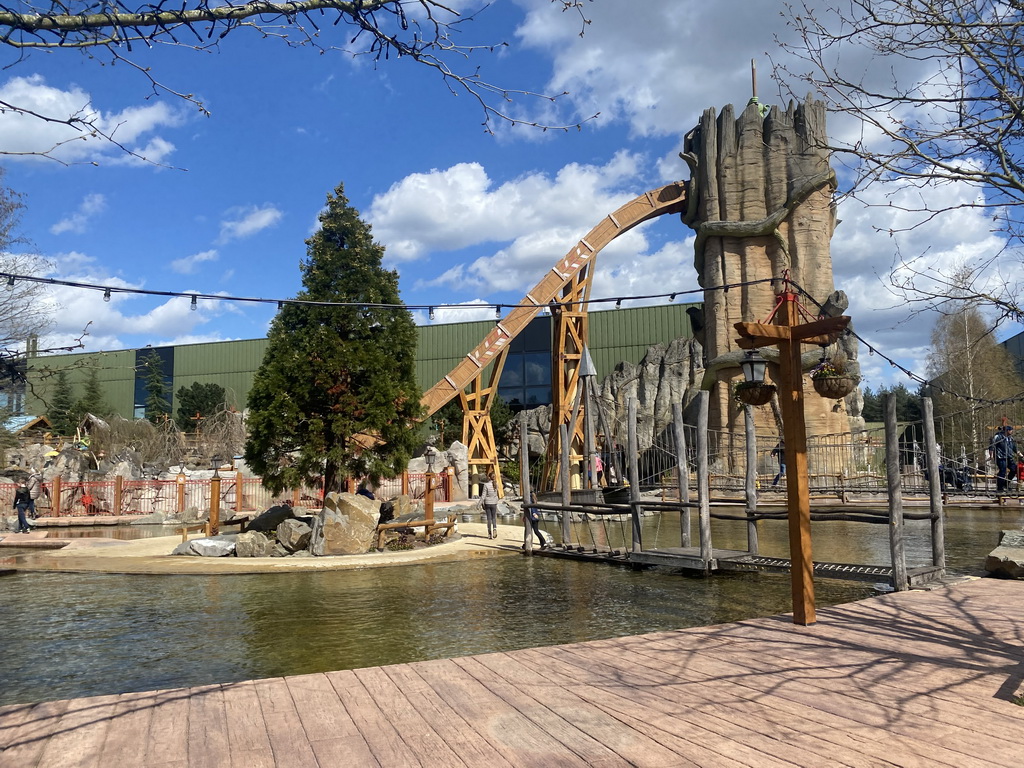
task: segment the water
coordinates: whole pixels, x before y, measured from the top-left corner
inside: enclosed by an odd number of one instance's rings
[[[721,574],[707,580],[664,569],[633,571],[619,567],[542,558],[500,557],[352,571],[221,576],[164,576],[22,573],[0,579],[0,642],[6,653],[0,667],[0,704],[203,684],[387,664],[579,641],[726,622],[790,610],[789,576],[776,574]],[[951,510],[946,530],[950,571],[976,574],[1002,528],[1019,528],[1024,522],[1020,509]],[[828,522],[814,526],[815,558],[853,561],[845,552],[876,558],[864,562],[887,562],[887,527]],[[851,601],[871,595],[871,584],[818,579],[815,592],[819,606]],[[761,525],[762,552],[785,555],[785,524],[769,523]],[[745,524],[714,522],[715,546],[739,546],[745,533]],[[913,523],[908,548],[912,561],[928,557],[927,526]],[[645,520],[645,542],[678,535],[665,520]]]

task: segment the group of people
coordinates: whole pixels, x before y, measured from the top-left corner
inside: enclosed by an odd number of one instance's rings
[[[1018,462],[1019,452],[1014,438],[1012,425],[1006,425],[998,428],[991,440],[989,446],[990,455],[996,463],[997,470],[996,477],[996,491],[1002,491],[1008,488],[1010,481],[1018,479]]]

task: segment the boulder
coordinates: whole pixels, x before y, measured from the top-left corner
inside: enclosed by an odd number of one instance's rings
[[[1005,530],[1001,532],[999,546],[987,556],[984,567],[987,572],[996,577],[1014,579],[1024,579],[1024,531],[1016,530]]]
[[[284,557],[289,556],[290,553],[288,551],[280,542],[275,542],[271,548],[270,553],[270,557]]]
[[[329,492],[325,498],[324,507],[315,520],[309,548],[312,553],[317,556],[346,555],[367,553],[372,545],[379,517],[380,502],[355,494]]]
[[[271,539],[263,533],[256,531],[248,531],[243,533],[238,534],[236,540],[235,553],[237,557],[270,557],[274,545]]]
[[[248,531],[254,531],[267,532],[276,530],[283,520],[294,518],[295,514],[292,508],[287,505],[275,505],[259,515],[255,518],[246,526]]]
[[[458,441],[454,441],[444,455],[448,466],[454,468],[454,474],[452,488],[452,501],[461,501],[469,498],[470,483],[469,479],[468,446]]]
[[[312,527],[297,519],[289,519],[284,521],[277,527],[277,540],[288,552],[293,553],[307,548],[312,532]]]
[[[212,537],[191,540],[181,543],[172,551],[172,555],[188,555],[206,557],[223,557],[233,554],[235,550],[235,544],[234,537]]]

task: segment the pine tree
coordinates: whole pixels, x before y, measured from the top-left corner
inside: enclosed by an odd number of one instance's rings
[[[89,371],[85,384],[83,395],[77,402],[75,406],[76,419],[80,421],[87,413],[102,417],[109,415],[109,409],[104,400],[103,391],[98,378],[98,371],[93,367]]]
[[[215,383],[207,383],[193,382],[190,387],[180,387],[176,394],[178,406],[175,420],[179,428],[184,432],[195,432],[198,428],[200,422],[196,419],[197,414],[200,418],[208,417],[225,406],[226,392],[223,386]]]
[[[142,362],[145,390],[147,394],[144,413],[147,420],[155,425],[163,421],[171,414],[171,406],[167,398],[168,387],[165,381],[161,359],[155,352],[151,352]]]
[[[421,414],[420,393],[415,380],[416,327],[408,310],[357,306],[317,306],[285,304],[270,327],[267,351],[249,394],[248,437],[245,460],[273,493],[304,484],[318,484],[322,476],[325,491],[341,490],[346,477],[378,479],[398,475],[406,465],[416,441],[415,420]],[[296,296],[299,300],[399,305],[398,272],[382,268],[383,247],[373,242],[369,226],[362,222],[338,185],[320,216],[320,228],[307,242],[307,258],[300,265],[303,290]]]
[[[58,371],[53,395],[47,415],[53,430],[57,435],[66,436],[75,434],[77,425],[75,415],[73,392],[65,369]]]

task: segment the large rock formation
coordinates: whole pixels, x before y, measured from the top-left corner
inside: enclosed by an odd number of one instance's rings
[[[1024,579],[1024,530],[1003,530],[1000,537],[999,546],[987,556],[984,567],[987,572],[997,577],[1015,579]]]
[[[742,411],[732,398],[731,382],[740,377],[734,323],[767,319],[786,276],[810,296],[799,297],[812,317],[835,292],[829,244],[836,222],[832,195],[835,185],[828,149],[824,104],[809,98],[806,103],[783,110],[750,103],[737,118],[730,104],[716,118],[715,109],[706,110],[700,122],[686,137],[683,157],[691,168],[687,209],[682,219],[695,230],[695,266],[701,286],[705,289],[702,333],[707,367],[714,375],[706,385],[712,390],[709,429],[743,433]],[[817,396],[805,378],[807,427],[810,434],[838,433],[850,430],[849,408]],[[839,342],[851,373],[858,373],[855,340],[847,336]],[[766,408],[758,416],[763,423],[773,420]],[[774,350],[764,350],[764,357],[772,359]],[[813,366],[813,354],[805,360]]]
[[[368,552],[372,544],[379,517],[380,502],[358,494],[329,492],[324,499],[324,508],[315,519],[309,548],[313,555],[320,556],[361,554]]]

